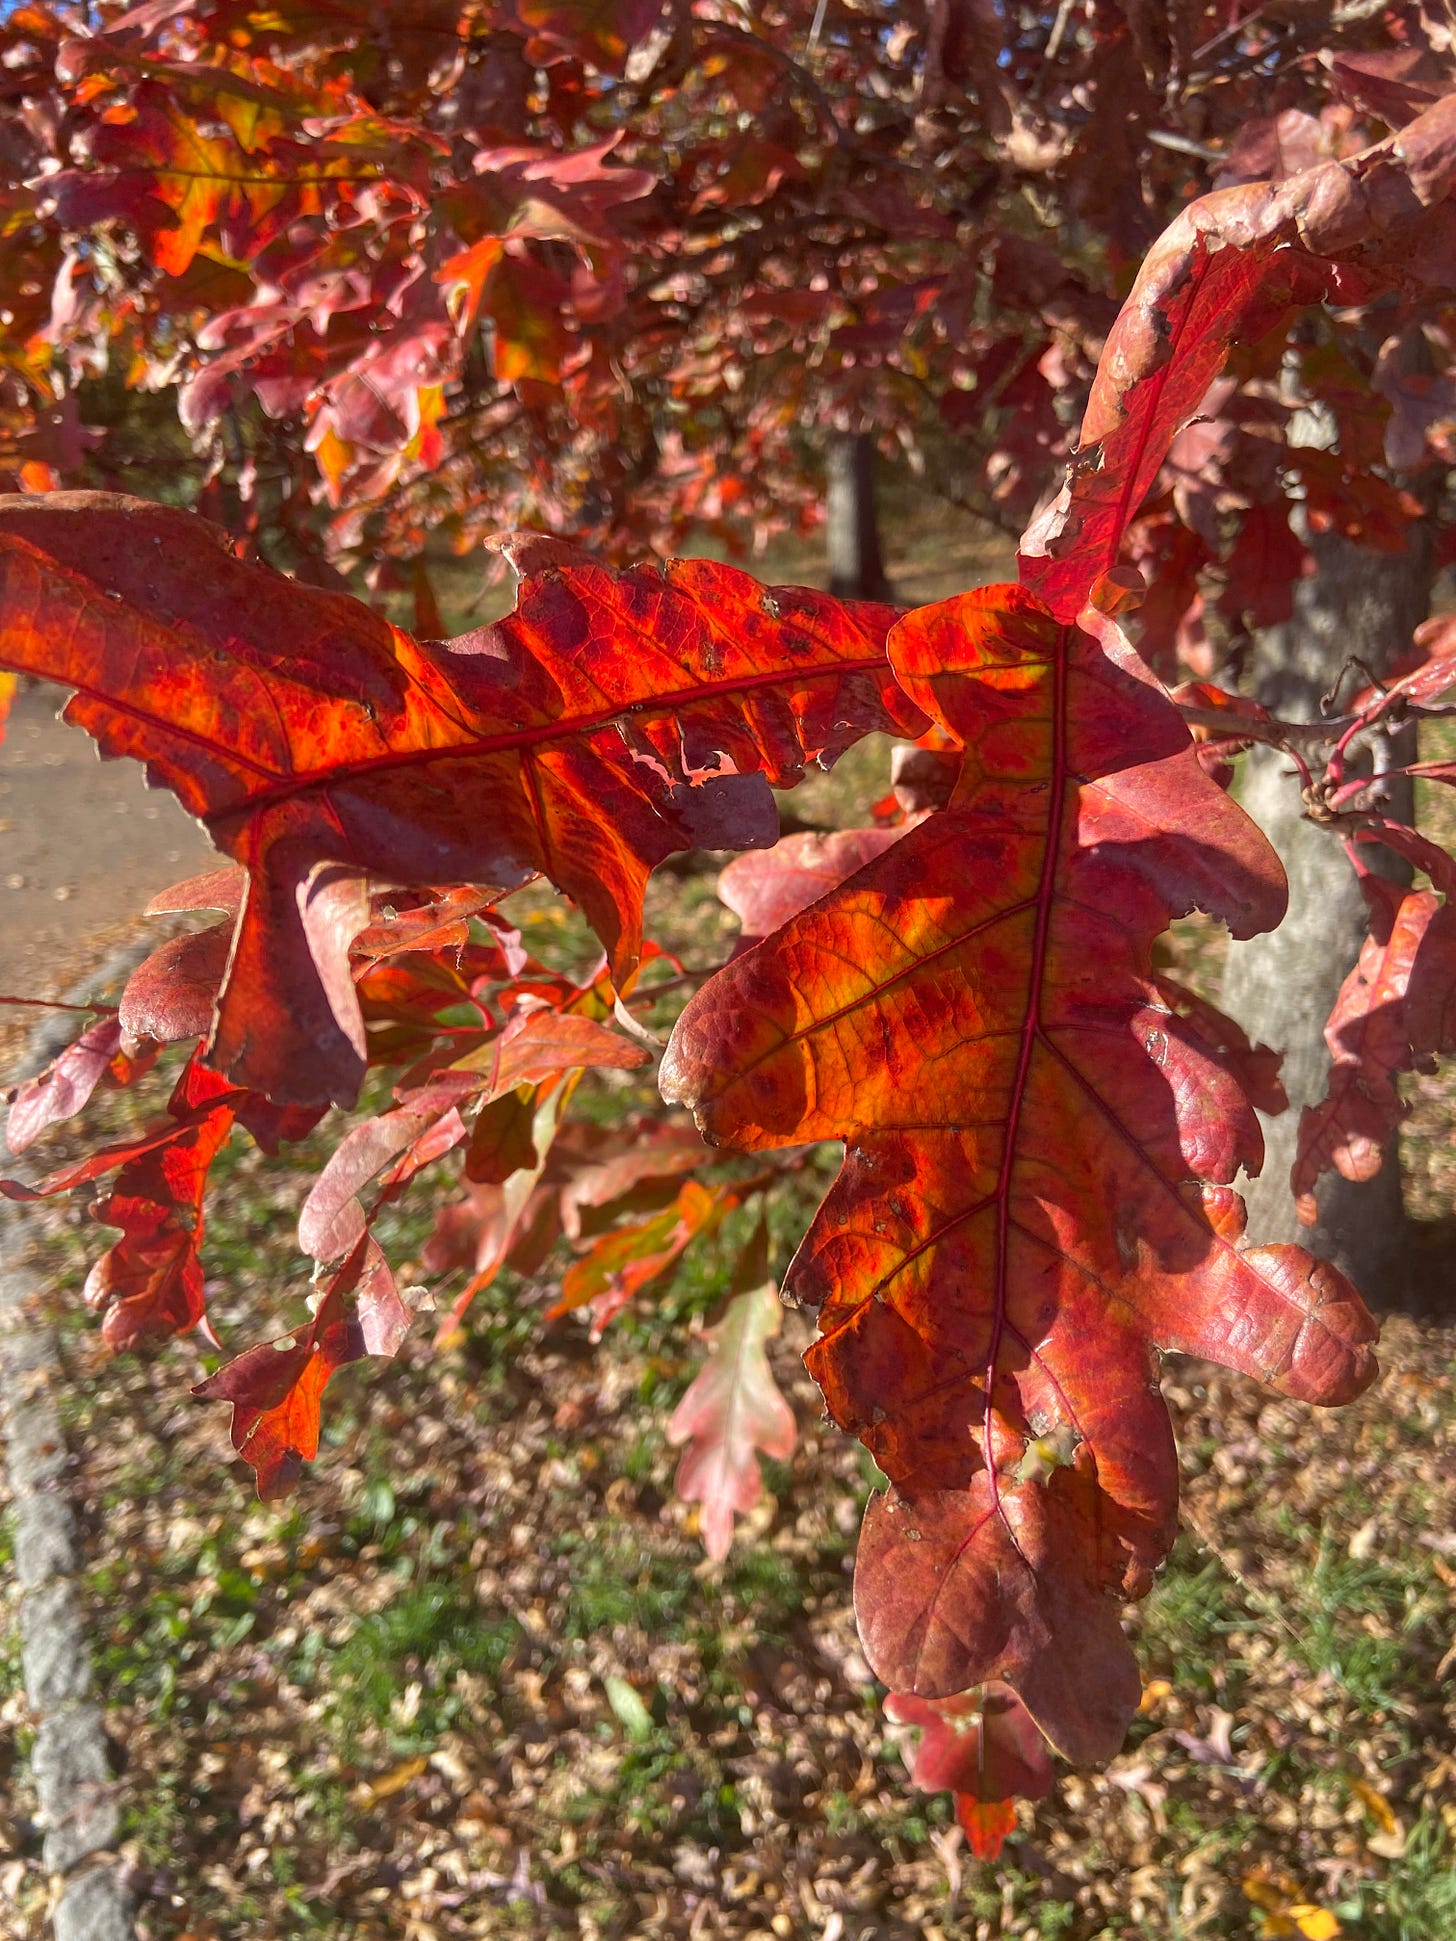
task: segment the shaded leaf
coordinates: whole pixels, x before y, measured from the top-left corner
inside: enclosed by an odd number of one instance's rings
[[[1021,578],[1062,620],[1074,620],[1099,578],[1114,568],[1125,532],[1153,484],[1174,436],[1195,415],[1234,342],[1255,342],[1297,304],[1328,300],[1349,302],[1391,285],[1435,296],[1456,291],[1456,212],[1449,199],[1456,184],[1456,94],[1433,104],[1402,132],[1352,158],[1327,161],[1275,183],[1257,182],[1216,191],[1191,203],[1152,246],[1103,349],[1065,488],[1022,538]]]
[[[695,1129],[681,1124],[649,1125],[637,1126],[622,1150],[578,1167],[561,1189],[562,1223],[567,1236],[575,1240],[582,1232],[582,1216],[585,1209],[608,1208],[646,1181],[667,1180],[677,1174],[696,1170],[713,1158]]]
[[[232,936],[232,925],[223,924],[175,938],[155,950],[131,975],[122,993],[119,1008],[120,1022],[133,1037],[150,1037],[161,1045],[207,1035],[211,1027],[216,1000],[226,971]]]
[[[1251,1042],[1241,1026],[1206,999],[1162,973],[1153,977],[1154,986],[1171,1011],[1192,1029],[1221,1064],[1235,1075],[1250,1103],[1259,1111],[1275,1116],[1287,1109],[1288,1099],[1279,1075],[1283,1054],[1266,1045]]]
[[[916,1729],[919,1736],[907,1761],[914,1784],[925,1792],[948,1790],[990,1803],[1014,1797],[1041,1798],[1051,1790],[1055,1777],[1048,1744],[1011,1688],[995,1681],[953,1697],[929,1700],[904,1693],[889,1692],[883,1704],[888,1719]]]
[[[366,1215],[357,1196],[362,1188],[430,1129],[448,1120],[448,1149],[467,1136],[456,1108],[474,1089],[469,1075],[445,1074],[414,1096],[408,1103],[350,1127],[313,1183],[299,1216],[298,1235],[299,1248],[321,1261],[335,1261],[354,1251],[366,1230]]]
[[[487,1103],[518,1086],[541,1081],[570,1068],[634,1069],[650,1061],[646,1049],[587,1017],[545,1008],[514,1017],[501,1033],[478,1050],[453,1061],[452,1072],[480,1073],[480,1089]]]
[[[1371,932],[1343,985],[1324,1031],[1332,1062],[1324,1099],[1302,1111],[1291,1183],[1301,1221],[1312,1225],[1318,1217],[1314,1189],[1322,1173],[1333,1168],[1347,1180],[1367,1180],[1380,1172],[1386,1148],[1405,1111],[1393,1080],[1425,1054],[1451,1047],[1452,1010],[1456,1007],[1456,912],[1429,891],[1407,891],[1361,869],[1361,882],[1372,911]]]
[[[598,1335],[637,1291],[668,1268],[693,1240],[714,1229],[740,1199],[729,1186],[710,1187],[689,1179],[668,1208],[644,1220],[617,1227],[600,1237],[563,1277],[560,1297],[546,1312],[550,1321],[589,1304],[592,1308],[593,1335]]]
[[[534,1144],[534,1122],[539,1098],[535,1086],[522,1086],[499,1095],[482,1106],[471,1129],[464,1162],[465,1177],[475,1184],[500,1185],[516,1171],[537,1169],[540,1160]]]
[[[889,847],[902,833],[900,827],[841,830],[825,834],[812,831],[792,834],[765,851],[748,853],[734,859],[718,877],[718,893],[725,906],[739,918],[745,944],[763,938]]]
[[[465,1266],[471,1274],[438,1331],[441,1340],[455,1331],[472,1301],[508,1263],[522,1273],[535,1271],[560,1235],[558,1194],[541,1183],[561,1115],[576,1081],[569,1077],[564,1083],[540,1091],[529,1138],[537,1157],[534,1166],[517,1170],[499,1184],[473,1184],[464,1198],[441,1207],[422,1257],[427,1268],[440,1273]]]
[[[114,1167],[118,1173],[112,1189],[93,1209],[100,1222],[121,1228],[123,1236],[92,1265],[83,1290],[87,1305],[102,1314],[102,1336],[114,1351],[187,1331],[204,1320],[204,1279],[200,1253],[204,1232],[204,1197],[211,1163],[228,1139],[236,1116],[236,1093],[227,1084],[192,1061],[185,1067],[167,1107],[172,1123],[133,1143],[113,1148],[48,1180],[42,1190],[53,1192]]]

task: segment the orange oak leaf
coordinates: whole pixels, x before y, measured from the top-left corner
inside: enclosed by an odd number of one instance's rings
[[[1176,1528],[1177,1474],[1170,1427],[1156,1384],[1156,1349],[1180,1348],[1226,1362],[1305,1400],[1344,1401],[1372,1379],[1374,1325],[1344,1278],[1297,1247],[1240,1248],[1243,1206],[1227,1182],[1263,1157],[1258,1124],[1234,1074],[1152,981],[1151,946],[1172,916],[1200,906],[1246,936],[1279,921],[1286,892],[1277,859],[1253,824],[1205,774],[1175,709],[1108,619],[1088,609],[1082,626],[1061,625],[1026,589],[998,586],[906,616],[891,637],[891,658],[910,695],[966,747],[951,803],[705,985],[684,1011],[663,1060],[663,1096],[691,1106],[707,1139],[755,1150],[842,1138],[846,1163],[789,1269],[787,1293],[819,1309],[821,1336],[806,1358],[836,1421],[859,1434],[893,1484],[868,1506],[855,1600],[869,1662],[893,1688],[937,1698],[995,1678],[1012,1685],[1055,1747],[1080,1761],[1115,1753],[1141,1692],[1116,1600],[1145,1592]]]
[[[767,589],[735,569],[700,560],[612,573],[556,541],[521,541],[512,555],[526,575],[512,616],[449,643],[413,640],[349,597],[319,591],[233,556],[223,535],[188,513],[103,494],[0,499],[0,663],[75,687],[65,716],[95,736],[105,753],[142,759],[248,875],[205,1056],[236,1083],[295,1104],[353,1101],[365,1066],[363,1027],[347,951],[370,920],[369,884],[517,886],[539,871],[575,900],[603,940],[619,988],[641,957],[641,898],[648,872],[672,852],[696,846],[763,847],[777,831],[770,786],[787,786],[873,729],[919,733],[924,719],[893,680],[883,647],[894,610],[794,589]]]
[[[712,1353],[681,1399],[668,1423],[667,1440],[672,1447],[686,1446],[677,1471],[675,1488],[680,1499],[701,1504],[703,1542],[710,1558],[721,1563],[731,1548],[735,1516],[750,1512],[763,1494],[758,1452],[785,1461],[796,1447],[797,1431],[793,1413],[774,1380],[764,1344],[781,1330],[782,1307],[776,1286],[770,1284],[734,1297],[718,1325],[704,1332]]]
[[[695,1239],[713,1230],[739,1202],[739,1195],[726,1185],[709,1186],[692,1179],[685,1182],[671,1205],[645,1219],[613,1228],[596,1240],[587,1253],[565,1272],[560,1298],[546,1311],[551,1321],[588,1304],[592,1309],[593,1335],[598,1335],[638,1290],[667,1269]]]
[[[411,1319],[377,1243],[363,1235],[328,1286],[310,1325],[299,1333],[249,1349],[192,1389],[194,1396],[232,1403],[231,1444],[255,1470],[259,1499],[271,1502],[287,1494],[319,1449],[321,1396],[337,1369],[367,1356],[394,1357]]]
[[[970,1794],[958,1794],[955,1801],[957,1821],[965,1832],[973,1855],[978,1859],[993,1860],[999,1857],[1005,1841],[1015,1830],[1017,1818],[1012,1800],[982,1801]]]
[[[78,140],[80,166],[57,170],[45,185],[60,220],[71,229],[120,219],[143,241],[158,269],[181,278],[199,252],[225,259],[252,259],[301,220],[330,209],[345,217],[359,192],[378,180],[386,164],[401,188],[412,190],[416,204],[442,143],[416,124],[336,112],[311,141],[300,141],[302,119],[318,112],[320,102],[274,67],[272,87],[219,66],[158,62],[132,64],[104,35],[65,41],[56,63],[62,79],[80,83],[93,102],[113,88],[116,97]]]

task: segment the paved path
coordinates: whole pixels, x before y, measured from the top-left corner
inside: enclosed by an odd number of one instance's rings
[[[221,861],[199,828],[167,792],[147,789],[140,764],[130,761],[101,761],[90,737],[55,720],[63,691],[38,685],[18,694],[0,755],[0,994],[58,997],[136,929],[147,898],[176,881]],[[4,1077],[40,1013],[0,1006],[0,1077]]]

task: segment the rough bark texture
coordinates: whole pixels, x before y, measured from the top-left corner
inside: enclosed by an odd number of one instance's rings
[[[21,1659],[26,1696],[35,1725],[30,1761],[44,1832],[43,1858],[54,1887],[51,1927],[56,1941],[131,1941],[135,1933],[133,1898],[119,1868],[120,1805],[108,1754],[103,1708],[95,1688],[82,1589],[86,1561],[69,1491],[73,1477],[56,1402],[64,1384],[36,1273],[40,1252],[32,1240],[30,1211],[0,1204],[0,1445],[14,1513],[14,1570],[18,1588]],[[35,1074],[76,1034],[74,1014],[63,1011],[34,1033],[16,1078]],[[118,985],[146,952],[141,942],[117,954],[71,997],[80,1003]]]
[[[1268,1149],[1263,1174],[1248,1190],[1250,1238],[1259,1241],[1298,1239],[1337,1263],[1378,1308],[1399,1305],[1408,1291],[1407,1230],[1394,1151],[1378,1178],[1358,1185],[1328,1174],[1318,1191],[1319,1221],[1313,1230],[1299,1227],[1288,1185],[1301,1108],[1323,1096],[1330,1061],[1322,1030],[1341,984],[1357,956],[1366,928],[1366,905],[1339,840],[1302,818],[1299,792],[1286,756],[1259,749],[1247,756],[1239,796],[1278,848],[1290,880],[1290,913],[1278,932],[1231,947],[1223,994],[1224,1004],[1252,1035],[1285,1050],[1283,1074],[1291,1109],[1263,1125]],[[1256,697],[1281,717],[1317,720],[1320,699],[1353,656],[1378,674],[1409,644],[1413,628],[1429,613],[1433,573],[1428,530],[1415,530],[1410,551],[1396,555],[1371,552],[1333,534],[1314,535],[1311,544],[1317,570],[1296,589],[1294,619],[1257,636],[1251,671]],[[1409,820],[1409,796],[1393,801],[1390,813]],[[1414,757],[1399,741],[1391,751],[1395,763]]]
[[[883,565],[879,534],[875,471],[876,454],[873,439],[866,433],[832,435],[828,451],[827,534],[830,591],[838,597],[888,600],[894,597]]]

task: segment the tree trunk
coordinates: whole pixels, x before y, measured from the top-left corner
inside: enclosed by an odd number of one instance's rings
[[[828,449],[827,520],[829,590],[838,597],[888,600],[894,597],[884,568],[880,546],[875,475],[876,452],[872,436],[862,433],[832,433]]]
[[[1267,1160],[1248,1193],[1250,1239],[1257,1241],[1297,1240],[1336,1263],[1379,1309],[1402,1303],[1408,1282],[1408,1239],[1394,1139],[1379,1176],[1359,1184],[1328,1173],[1318,1188],[1318,1222],[1312,1229],[1299,1226],[1289,1188],[1301,1109],[1324,1096],[1330,1060],[1322,1031],[1342,982],[1357,957],[1366,932],[1367,906],[1339,839],[1303,818],[1298,787],[1286,755],[1260,748],[1247,755],[1238,794],[1280,853],[1290,882],[1289,915],[1278,931],[1231,947],[1223,989],[1224,1005],[1254,1037],[1283,1050],[1288,1111],[1264,1122]],[[1354,656],[1377,675],[1408,647],[1414,627],[1429,613],[1433,575],[1429,526],[1414,526],[1404,554],[1375,553],[1330,533],[1308,538],[1316,570],[1296,587],[1292,621],[1257,635],[1252,663],[1254,696],[1279,716],[1303,720],[1319,719],[1319,700]],[[1396,738],[1390,752],[1394,765],[1414,758],[1413,729]],[[1389,813],[1410,820],[1408,784],[1404,801],[1396,794]],[[1381,867],[1384,854],[1370,853],[1372,867]]]

